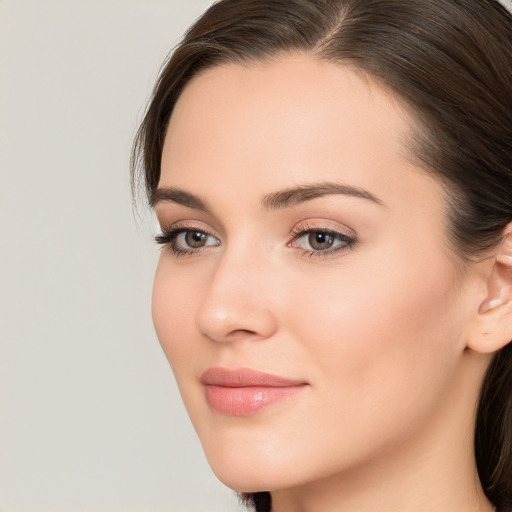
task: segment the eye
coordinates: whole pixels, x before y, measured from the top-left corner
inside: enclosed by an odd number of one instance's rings
[[[196,230],[189,230],[181,232],[177,235],[174,241],[175,245],[179,246],[184,249],[192,248],[193,249],[197,249],[209,245],[215,245],[213,237],[204,232]]]
[[[289,246],[299,248],[304,250],[306,255],[314,256],[327,255],[334,253],[340,250],[351,248],[355,244],[356,240],[354,237],[326,228],[299,226],[292,233],[293,239]]]
[[[319,231],[310,232],[307,236],[307,242],[313,250],[324,250],[332,248],[336,241],[335,237],[332,233]]]
[[[200,252],[204,247],[220,245],[220,241],[209,233],[201,229],[180,227],[175,227],[164,231],[162,234],[155,237],[155,241],[159,244],[168,245],[172,253],[176,256],[182,256],[189,255]]]

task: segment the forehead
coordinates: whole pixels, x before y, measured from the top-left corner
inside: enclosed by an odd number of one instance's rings
[[[175,107],[167,131],[163,154],[163,172],[170,172],[191,166],[212,167],[212,159],[219,163],[238,159],[241,169],[256,165],[275,168],[286,178],[286,169],[292,167],[296,173],[302,168],[318,167],[324,159],[324,167],[343,164],[345,170],[358,167],[363,159],[403,158],[410,129],[410,117],[396,98],[376,82],[351,67],[317,60],[307,55],[295,55],[268,62],[256,62],[245,65],[226,64],[203,71],[187,85]],[[328,161],[337,156],[337,163]]]
[[[233,197],[260,198],[273,191],[305,183],[324,181],[341,182],[369,190],[386,202],[386,195],[393,201],[397,196],[417,194],[422,198],[425,188],[436,188],[436,194],[441,195],[441,186],[409,159],[407,146],[410,139],[412,121],[409,112],[393,94],[379,83],[353,67],[319,60],[307,55],[297,54],[266,62],[221,65],[202,72],[187,85],[176,105],[169,124],[163,151],[160,186],[193,189],[196,194],[206,197],[218,196],[220,202],[229,199],[222,189],[234,190]]]

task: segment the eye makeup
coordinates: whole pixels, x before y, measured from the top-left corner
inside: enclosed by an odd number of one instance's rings
[[[160,245],[165,246],[169,249],[172,255],[176,257],[180,257],[196,255],[203,251],[207,247],[216,246],[220,245],[220,241],[210,233],[202,227],[197,226],[180,224],[167,229],[162,229],[162,233],[155,236],[155,242]]]
[[[325,227],[320,223],[301,223],[291,231],[290,236],[292,239],[287,246],[298,248],[303,250],[303,255],[311,257],[321,257],[325,258],[343,251],[353,248],[357,241],[356,236],[350,236],[334,229]]]
[[[353,248],[357,241],[355,237],[325,226],[320,223],[299,223],[289,234],[290,241],[285,245],[290,248],[301,250],[303,256],[324,258]],[[209,248],[221,245],[221,241],[202,226],[181,223],[167,229],[163,229],[161,234],[155,236],[155,243],[168,247],[172,255],[176,257],[197,256]]]

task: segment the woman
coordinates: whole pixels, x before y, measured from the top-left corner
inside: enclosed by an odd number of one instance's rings
[[[156,241],[164,245],[154,283],[153,316],[157,334],[174,372],[186,406],[214,473],[259,512],[402,511],[508,511],[512,509],[512,192],[512,17],[494,0],[225,0],[216,3],[194,24],[163,69],[134,148],[134,167],[141,162],[147,195],[162,227]]]

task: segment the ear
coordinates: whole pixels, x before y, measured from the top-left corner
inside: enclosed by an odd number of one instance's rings
[[[490,269],[487,273],[487,295],[485,299],[480,305],[475,326],[468,341],[468,348],[480,353],[494,353],[509,343],[512,339],[512,222],[505,230],[501,244]]]

